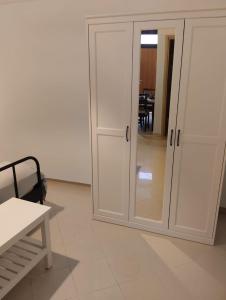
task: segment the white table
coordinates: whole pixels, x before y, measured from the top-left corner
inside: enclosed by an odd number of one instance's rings
[[[0,300],[42,259],[46,256],[46,267],[50,268],[52,264],[52,259],[49,229],[49,213],[51,208],[46,206],[30,202],[15,198],[13,198],[0,205]],[[28,236],[29,232],[41,225],[42,238],[42,242],[35,240]]]

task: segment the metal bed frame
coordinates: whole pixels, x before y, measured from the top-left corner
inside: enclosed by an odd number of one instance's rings
[[[33,202],[40,202],[42,205],[45,200],[46,192],[41,174],[40,167],[40,165],[38,159],[32,156],[28,156],[0,168],[0,172],[12,168],[14,184],[15,197],[18,198]],[[32,160],[36,165],[37,183],[30,192],[23,196],[19,197],[18,186],[16,171],[15,166],[29,160]]]

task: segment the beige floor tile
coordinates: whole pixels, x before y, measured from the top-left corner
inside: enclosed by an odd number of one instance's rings
[[[126,282],[127,283],[120,284],[120,287],[124,296],[125,300],[157,300],[162,300],[169,299],[168,291],[165,287],[163,281],[153,273],[153,275],[148,277],[142,277],[138,279]]]
[[[66,252],[68,257],[83,263],[84,262],[99,260],[104,258],[104,254],[100,246],[95,239],[91,239],[83,240],[83,241],[75,239],[68,244],[66,246]]]
[[[93,261],[80,263],[72,272],[72,275],[74,279],[74,282],[78,289],[80,295],[85,294],[86,294],[102,289],[114,286],[116,283],[113,277],[113,275],[106,261],[104,260],[100,260],[96,261]]]
[[[83,295],[81,295],[81,300],[124,300],[124,298],[121,292],[121,291],[118,286],[114,286],[106,289],[102,289],[98,291],[95,291],[95,292]]]
[[[163,262],[161,263],[169,267],[186,264],[187,263],[192,262],[192,258],[184,251],[176,245],[174,244],[172,240],[167,237],[161,236],[152,236],[145,233],[142,235],[150,247],[155,253],[158,259],[159,260]]]
[[[184,254],[186,256],[191,260],[195,260],[202,256],[203,256],[204,253],[212,252],[211,251],[215,248],[216,251],[216,248],[211,246],[185,240],[180,239],[178,238],[174,238],[168,237],[173,248],[174,246],[179,252]]]
[[[197,299],[193,293],[191,293],[191,292],[187,285],[184,285],[184,284],[177,275],[174,270],[175,267],[171,267],[171,268],[167,265],[162,263],[161,265],[160,263],[156,269],[156,272],[161,281],[164,285],[167,291],[168,295],[167,299],[178,300],[182,300],[180,299],[187,300],[195,300]]]
[[[196,265],[204,271],[220,284],[226,288],[226,252],[221,252],[216,248],[212,247],[213,252],[208,252],[203,254],[203,256],[199,257],[196,261]],[[215,249],[216,251],[213,250]]]
[[[115,278],[118,283],[122,283],[129,280],[133,280],[138,278],[142,276],[144,277],[147,276],[147,277],[152,276],[157,267],[157,262],[152,255],[139,255],[136,253],[133,254],[121,255],[114,256],[107,258],[107,260]]]
[[[196,262],[191,263],[187,264],[176,267],[172,269],[173,276],[177,279],[187,292],[188,291],[195,299],[204,300],[202,299],[209,300],[226,300],[226,288],[225,283],[220,282],[216,277],[207,270],[201,266]]]
[[[70,243],[76,236],[77,232],[76,223],[75,225],[72,217],[68,217],[64,219],[66,220],[60,219],[57,215],[58,224],[59,228],[62,238],[64,244]]]
[[[97,238],[102,247],[106,257],[110,257],[120,255],[124,255],[137,253],[138,255],[142,255],[148,251],[149,251],[148,245],[141,235],[138,230],[133,229],[117,225],[104,223],[105,222],[93,222],[93,228]]]
[[[91,220],[92,215],[91,212],[91,202],[89,206],[89,207],[84,206],[84,205],[80,200],[74,199],[74,203],[73,201],[70,205],[67,200],[64,202],[67,202],[64,208],[57,216],[60,220],[65,221],[70,220],[73,218],[71,217],[76,217],[73,221],[74,225],[85,224],[85,223],[88,224]],[[88,200],[84,199],[81,200],[86,201],[87,201],[86,204],[87,204]]]
[[[79,261],[86,261],[95,260],[99,259],[104,258],[104,252],[101,246],[96,237],[92,227],[88,224],[76,224],[76,226],[68,222],[66,226],[68,226],[66,235],[64,234],[65,230],[65,223],[61,228],[61,230],[67,255],[69,257]],[[69,225],[74,229],[70,230]]]

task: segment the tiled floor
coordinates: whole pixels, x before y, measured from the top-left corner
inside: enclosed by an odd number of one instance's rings
[[[124,227],[91,220],[91,211],[90,188],[86,186],[51,181],[49,184],[48,203],[54,208],[51,220],[51,231],[54,256],[54,266],[51,270],[45,271],[43,262],[37,267],[5,297],[5,300],[133,300],[226,300],[226,215],[221,215],[217,236],[217,245],[213,247],[162,236]],[[39,237],[41,232],[36,232],[34,236]]]

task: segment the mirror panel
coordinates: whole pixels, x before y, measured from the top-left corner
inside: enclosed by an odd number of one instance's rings
[[[173,29],[161,29],[157,30],[150,29],[141,32],[140,59],[140,70],[139,105],[137,118],[138,122],[137,151],[136,178],[136,193],[135,216],[156,221],[161,221],[162,217],[164,201],[165,172],[167,144],[168,127],[170,108],[171,86],[173,65],[175,33]]]

